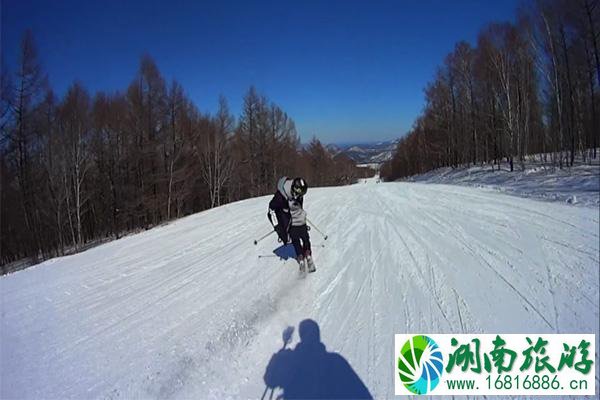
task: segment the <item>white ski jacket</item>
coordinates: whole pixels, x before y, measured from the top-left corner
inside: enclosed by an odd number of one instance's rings
[[[290,212],[291,216],[291,226],[299,226],[306,225],[306,212],[303,208],[303,198],[295,199],[292,197],[291,192],[292,180],[286,177],[282,177],[278,182],[277,187],[279,191],[284,197],[288,202]]]

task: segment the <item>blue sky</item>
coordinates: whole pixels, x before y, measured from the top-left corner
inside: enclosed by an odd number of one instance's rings
[[[513,20],[518,0],[487,1],[479,0],[448,1],[438,0],[406,1],[216,1],[112,1],[59,1],[2,0],[2,53],[4,65],[14,68],[20,37],[26,28],[32,28],[43,65],[56,92],[62,95],[73,80],[79,80],[92,92],[125,89],[136,73],[141,55],[147,52],[153,57],[167,80],[177,79],[202,112],[211,112],[216,109],[219,93],[226,96],[234,112],[238,114],[244,93],[253,84],[295,119],[301,139],[305,142],[315,135],[325,142],[372,141],[399,137],[409,129],[424,105],[423,89],[445,57],[459,39],[475,42],[479,29],[488,22]]]

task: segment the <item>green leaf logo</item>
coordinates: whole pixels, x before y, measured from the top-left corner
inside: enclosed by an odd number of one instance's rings
[[[443,370],[443,356],[436,342],[429,337],[422,335],[412,337],[403,346],[398,357],[398,371],[400,379],[406,388],[411,392],[415,394],[426,394],[432,391],[439,383]]]

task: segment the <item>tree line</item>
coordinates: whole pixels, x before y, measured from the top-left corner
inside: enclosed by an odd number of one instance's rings
[[[493,168],[506,160],[512,172],[516,165],[523,169],[526,155],[539,154],[542,162],[561,168],[572,166],[578,153],[585,161],[596,157],[600,139],[599,119],[600,109],[599,87],[600,79],[600,5],[598,0],[538,0],[529,2],[519,9],[514,23],[492,23],[481,30],[475,47],[463,41],[459,42],[438,69],[435,78],[425,89],[426,106],[410,131],[399,143],[393,159],[382,167],[382,176],[388,179],[395,179],[425,172],[436,168],[469,164],[490,164]]]
[[[251,86],[246,94],[239,119],[233,116],[224,97],[220,97],[218,110],[214,115],[200,112],[177,81],[167,83],[150,56],[143,56],[137,74],[125,90],[112,93],[98,92],[92,96],[81,83],[74,82],[60,99],[52,90],[40,62],[32,34],[28,30],[21,41],[18,67],[12,75],[3,67],[1,77],[0,130],[1,205],[0,210],[0,261],[2,265],[25,258],[33,262],[79,250],[100,240],[118,238],[126,233],[151,227],[169,220],[230,202],[274,192],[277,179],[282,175],[304,176],[311,186],[349,184],[366,173],[345,156],[333,157],[315,137],[306,147],[301,145],[293,119],[284,111]]]

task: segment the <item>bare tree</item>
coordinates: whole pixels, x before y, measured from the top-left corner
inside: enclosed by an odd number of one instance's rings
[[[11,106],[12,118],[15,127],[4,131],[7,132],[9,160],[15,164],[16,174],[21,199],[20,201],[27,229],[33,236],[27,241],[39,252],[42,246],[40,235],[39,221],[35,212],[36,208],[34,190],[37,186],[34,178],[33,159],[33,154],[37,145],[33,125],[35,108],[40,101],[47,82],[38,59],[37,52],[32,33],[28,29],[25,33],[21,42],[18,70],[16,74],[14,96],[8,100]]]
[[[73,212],[75,216],[75,229],[76,237],[75,246],[79,247],[83,244],[82,225],[82,219],[83,207],[87,200],[83,189],[87,174],[92,164],[89,149],[91,128],[90,123],[90,99],[88,94],[79,83],[75,83],[68,91],[59,113],[60,127],[67,153],[67,168],[64,174],[64,183],[71,186],[73,205]]]
[[[188,102],[184,95],[183,90],[180,84],[174,81],[172,84],[168,94],[167,105],[168,110],[166,135],[163,141],[163,150],[166,173],[168,178],[167,199],[167,220],[170,220],[172,216],[171,210],[173,201],[174,187],[182,179],[181,172],[176,169],[176,165],[180,160],[186,144],[186,138],[184,134],[184,127],[187,122]]]
[[[211,208],[217,206],[221,206],[222,194],[223,188],[227,185],[233,169],[234,161],[228,153],[229,147],[229,142],[234,129],[234,118],[231,116],[227,102],[222,95],[219,99],[219,108],[217,114],[212,120],[211,126],[205,140],[202,155],[202,168],[204,180],[208,186],[210,197]]]

